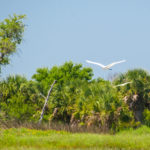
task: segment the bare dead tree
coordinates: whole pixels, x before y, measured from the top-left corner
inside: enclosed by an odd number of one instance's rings
[[[42,110],[40,119],[39,120],[39,124],[40,124],[43,118],[44,113],[45,109],[46,106],[51,92],[55,83],[56,83],[56,79],[51,86],[49,90],[46,98],[45,97],[45,102]]]

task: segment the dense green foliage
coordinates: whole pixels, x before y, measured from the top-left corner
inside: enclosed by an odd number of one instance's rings
[[[36,84],[32,81],[27,81],[27,79],[18,75],[14,76],[11,76],[9,77],[5,80],[1,82],[0,87],[1,102],[0,105],[0,117],[4,120],[9,120],[22,121],[34,120],[39,109],[41,105],[41,98],[39,94],[38,96],[38,90]]]
[[[141,128],[134,130],[130,129],[130,130],[120,132],[114,135],[106,134],[101,134],[79,133],[71,133],[63,131],[48,130],[46,131],[36,130],[23,128],[13,129],[15,128],[7,129],[1,129],[0,132],[0,149],[3,150],[14,150],[18,149],[25,150],[27,149],[32,150],[48,150],[52,149],[59,150],[68,150],[66,149],[73,150],[148,150],[150,145],[149,140],[150,142],[150,129],[146,127],[141,127]]]
[[[149,116],[150,116],[148,111],[150,110],[150,77],[149,73],[144,70],[140,69],[136,69],[134,70],[129,70],[127,73],[119,75],[114,81],[114,84],[118,84],[130,81],[132,83],[122,87],[118,87],[117,90],[124,98],[123,99],[125,103],[129,106],[130,110],[132,110],[134,114],[135,120],[138,121],[142,122],[143,120],[147,125],[150,123]],[[144,112],[144,117],[143,115]]]
[[[39,68],[33,76],[33,80],[28,81],[26,78],[18,75],[8,77],[0,83],[0,95],[1,99],[0,108],[0,116],[1,120],[5,121],[10,120],[20,122],[30,121],[31,122],[38,122],[40,115],[44,102],[44,100],[51,85],[54,80],[57,80],[56,84],[55,84],[49,99],[44,115],[43,122],[60,122],[69,124],[72,127],[85,127],[87,128],[95,126],[105,131],[110,129],[117,130],[128,127],[136,127],[141,123],[145,124],[149,126],[150,124],[149,92],[149,85],[150,75],[145,71],[141,69],[130,70],[125,73],[120,75],[114,79],[112,83],[101,78],[96,79],[92,79],[93,73],[91,68],[83,68],[81,64],[73,64],[73,62],[67,62],[61,66],[55,66],[50,69],[46,68]],[[114,86],[128,81],[132,81],[132,83],[126,85],[121,87],[121,86],[116,87]]]
[[[9,56],[16,52],[17,46],[17,45],[21,43],[24,30],[25,24],[24,26],[23,20],[25,17],[25,15],[12,15],[14,16],[9,16],[9,18],[4,20],[3,22],[0,22],[0,69],[2,65],[10,64],[9,63]]]

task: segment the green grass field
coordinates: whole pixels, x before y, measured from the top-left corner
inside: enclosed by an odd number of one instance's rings
[[[131,129],[129,130],[120,132],[114,135],[104,134],[79,133],[71,133],[63,131],[45,130],[47,131],[39,130],[35,130],[31,129],[21,128],[15,129],[17,128],[5,129],[0,129],[0,150],[23,150],[27,149],[28,150],[49,150],[47,149],[62,150],[68,149],[71,150],[103,150],[149,150],[150,148],[150,128],[144,126],[136,130]]]

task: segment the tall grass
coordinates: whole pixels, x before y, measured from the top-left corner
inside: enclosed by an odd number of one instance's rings
[[[1,122],[0,120],[0,128],[6,129],[13,128],[26,128],[30,129],[47,130],[60,130],[58,131],[62,130],[74,133],[80,132],[79,133],[83,132],[86,133],[84,132],[93,133],[99,133],[110,132],[105,130],[105,131],[100,128],[96,126],[92,126],[88,127],[84,126],[74,126],[74,127],[69,124],[66,124],[61,122],[57,122],[43,123],[42,124],[30,122],[21,122],[9,121]]]
[[[114,135],[106,134],[102,134],[80,133],[72,133],[64,131],[48,130],[42,131],[44,130],[37,130],[33,129],[21,128],[0,129],[0,149],[3,150],[9,149],[7,150],[19,149],[23,150],[26,149],[33,150],[58,149],[60,150],[65,149],[79,149],[88,150],[90,149],[95,150],[93,149],[102,150],[149,150],[150,148],[150,128],[144,126],[140,128],[135,130],[131,129],[126,131],[122,131]]]

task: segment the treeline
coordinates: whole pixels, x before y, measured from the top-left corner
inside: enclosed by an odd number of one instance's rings
[[[0,82],[0,120],[4,121],[8,121],[25,122],[25,121],[32,122],[38,122],[44,103],[45,98],[50,87],[54,80],[57,81],[53,89],[48,102],[43,118],[43,122],[57,122],[66,123],[73,127],[88,127],[95,126],[101,129],[105,130],[111,129],[118,130],[123,128],[132,127],[136,127],[142,124],[150,126],[150,77],[149,73],[144,70],[140,69],[130,70],[123,74],[120,74],[114,78],[112,82],[102,79],[103,78],[92,79],[93,75],[93,72],[91,68],[83,68],[81,64],[75,64],[72,62],[67,62],[61,66],[55,66],[50,69],[46,68],[41,68],[37,69],[37,71],[32,77],[33,80],[28,80],[24,77],[19,75],[14,76],[10,76]],[[114,86],[130,81],[131,83],[124,86]]]

